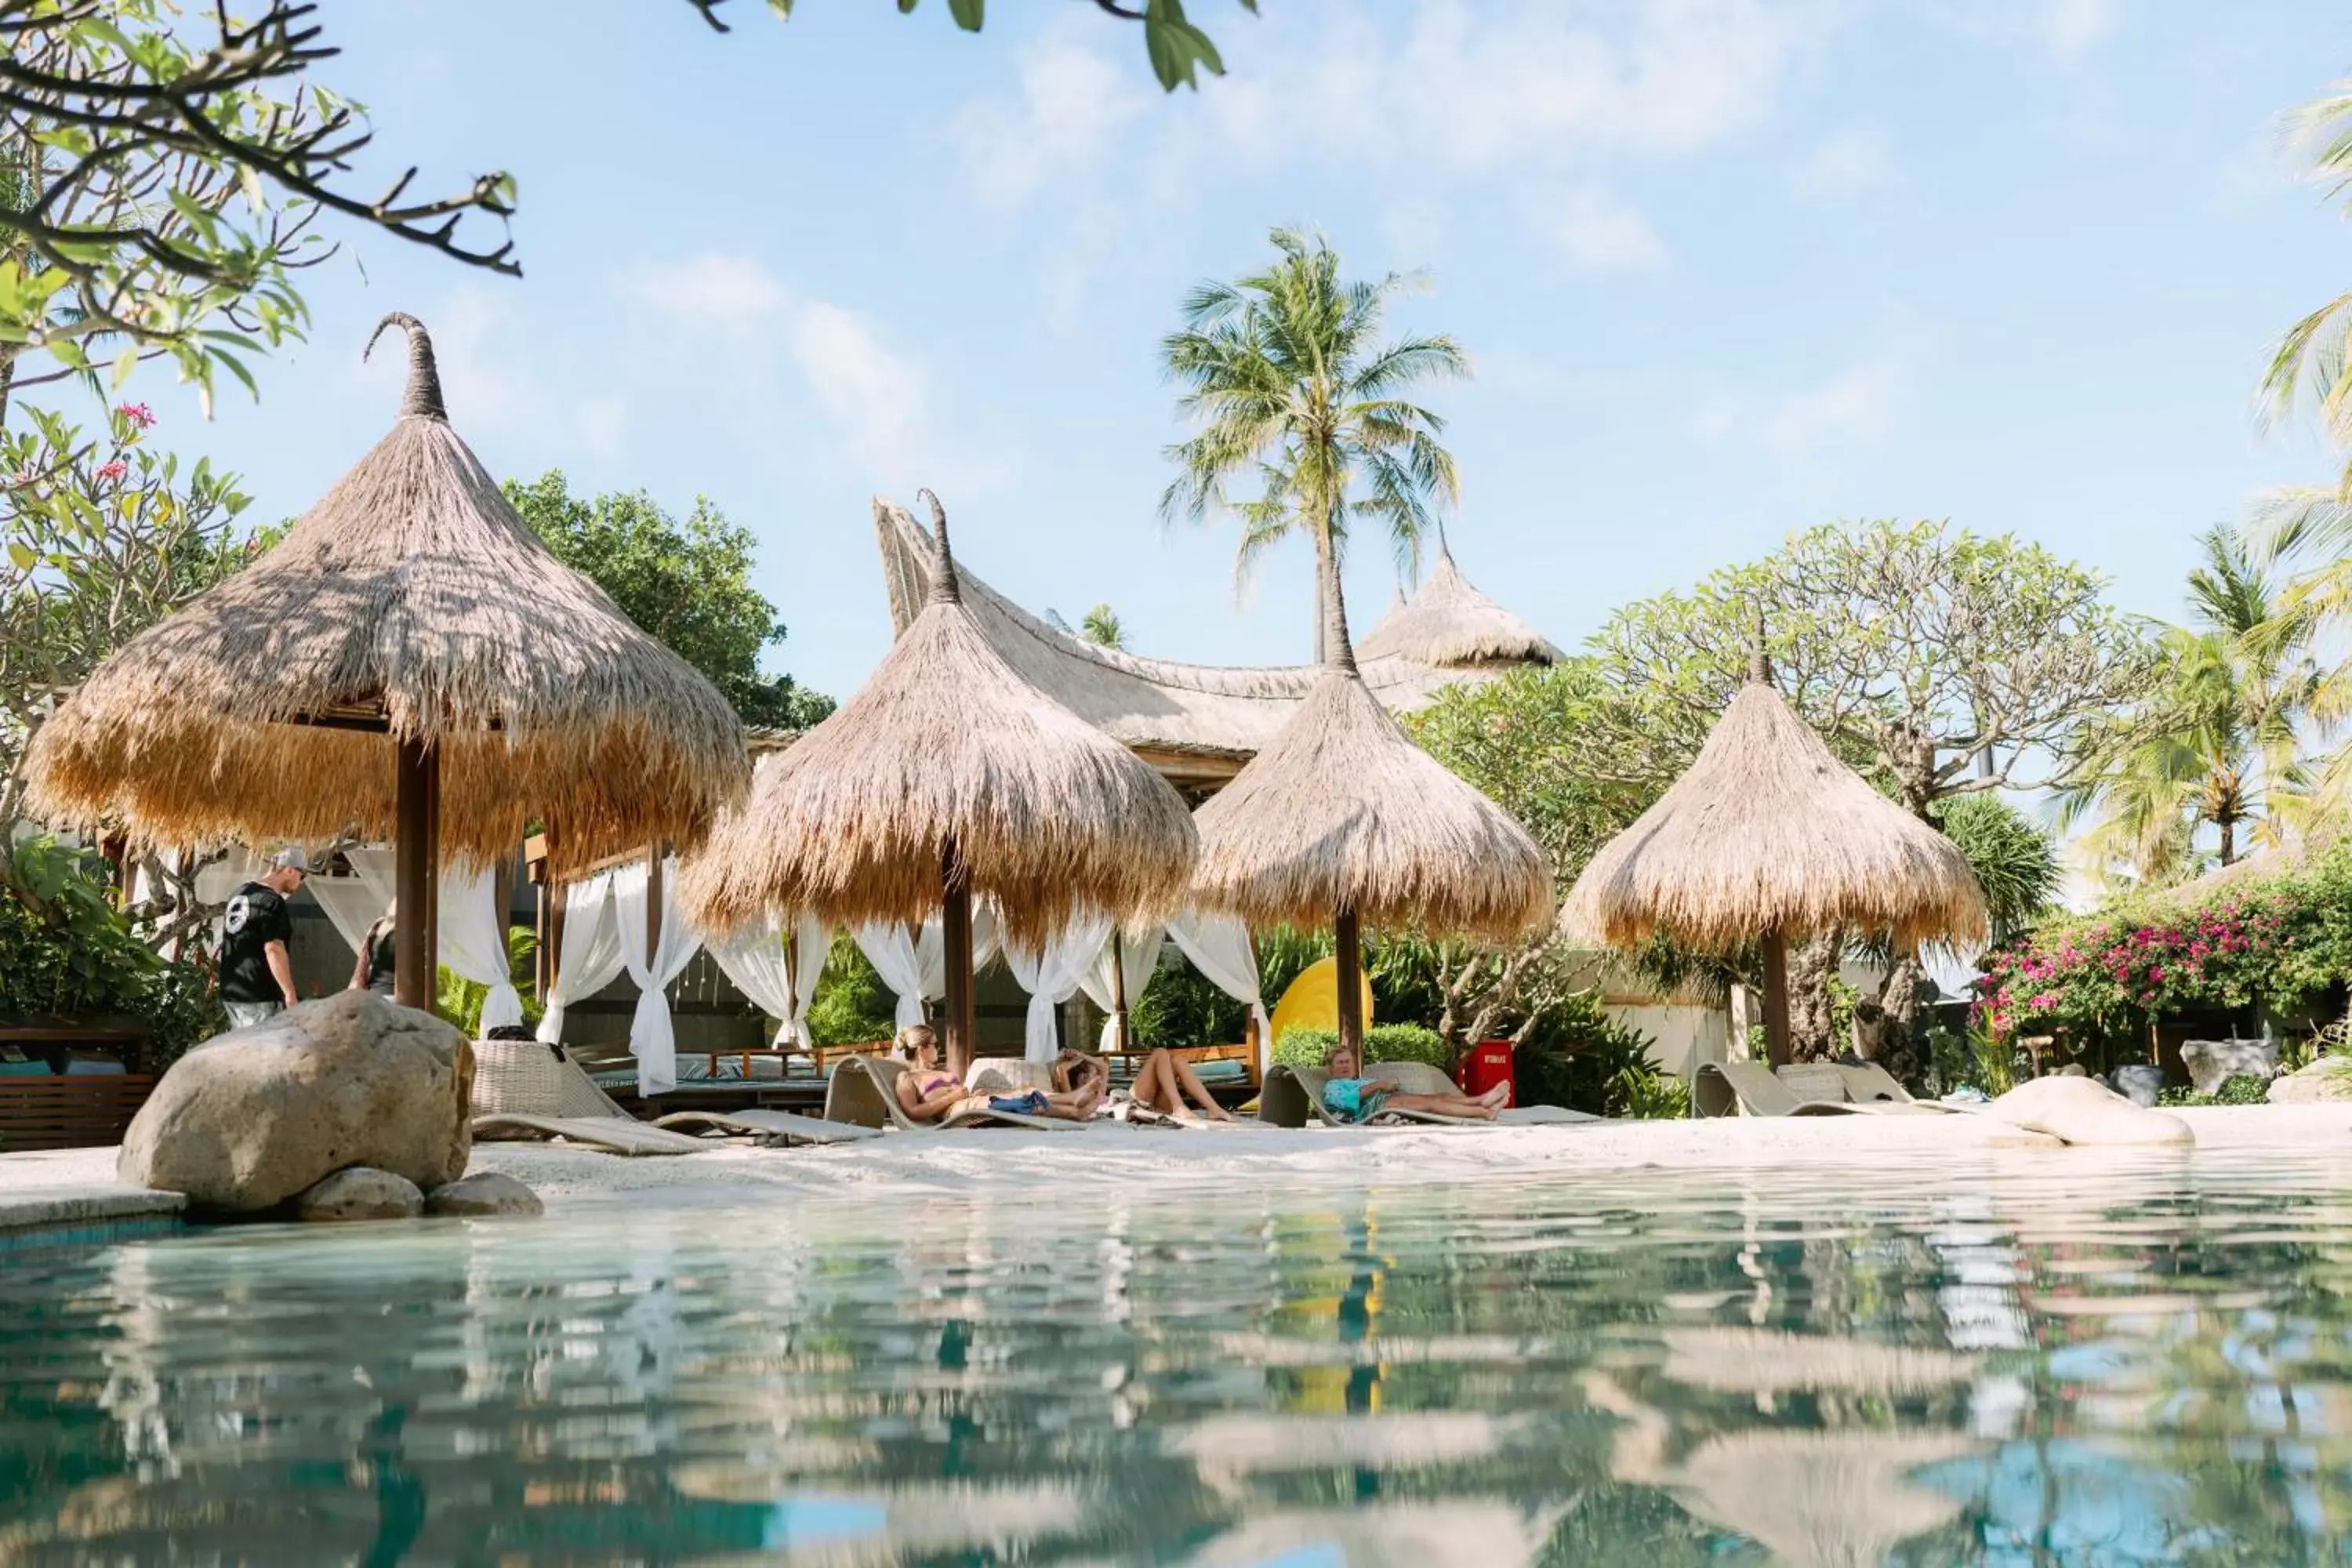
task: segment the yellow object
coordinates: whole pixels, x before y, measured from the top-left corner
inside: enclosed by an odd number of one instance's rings
[[[1303,969],[1280,998],[1271,1016],[1273,1041],[1277,1047],[1289,1028],[1338,1030],[1337,959],[1326,956]],[[1359,975],[1362,984],[1362,1015],[1367,1029],[1373,1023],[1372,995],[1368,978]]]

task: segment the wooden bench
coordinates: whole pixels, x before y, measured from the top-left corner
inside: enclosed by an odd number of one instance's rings
[[[142,1074],[91,1074],[88,1075],[0,1077],[0,1152],[97,1147],[120,1143],[128,1126],[154,1087],[155,1076]]]

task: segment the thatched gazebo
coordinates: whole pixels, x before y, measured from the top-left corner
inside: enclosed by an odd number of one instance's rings
[[[1364,926],[1470,935],[1503,942],[1542,928],[1552,916],[1552,886],[1544,852],[1508,814],[1411,742],[1361,680],[1351,648],[1336,563],[1324,552],[1327,669],[1278,733],[1195,816],[1202,843],[1193,901],[1252,924],[1335,925],[1340,1040],[1360,1054],[1362,1045],[1361,932]]]
[[[394,839],[396,849],[396,1001],[429,1009],[436,964],[433,895],[441,850],[479,864],[511,855],[532,817],[543,822],[559,865],[579,865],[666,836],[692,836],[740,791],[749,770],[739,721],[724,696],[681,658],[632,624],[602,590],[549,552],[446,419],[429,338],[415,319],[394,312],[378,325],[407,331],[408,384],[396,424],[270,552],[128,644],[101,665],[38,733],[27,763],[33,808],[58,821],[120,817],[136,838],[167,847],[226,839],[318,838],[347,832]]]
[[[680,876],[680,896],[694,919],[713,928],[735,927],[766,913],[807,912],[835,925],[914,921],[941,912],[947,972],[946,1021],[950,1060],[961,1074],[973,1051],[971,900],[991,899],[1007,941],[1041,944],[1083,907],[1129,923],[1160,917],[1181,903],[1196,856],[1196,835],[1181,796],[1145,761],[1023,679],[981,634],[962,601],[942,507],[927,489],[936,531],[929,605],[902,632],[862,690],[786,751],[763,761],[742,806],[724,814]]]
[[[1787,961],[1788,942],[1836,928],[1889,932],[1897,944],[1982,939],[1989,926],[1984,896],[1966,859],[1950,839],[1883,796],[1836,757],[1780,697],[1759,652],[1748,680],[1714,727],[1695,763],[1646,813],[1592,858],[1561,909],[1564,933],[1630,950],[1662,933],[1697,950],[1725,952],[1755,941],[1761,944],[1769,1058],[1776,1067],[1790,1060]]]
[[[1563,652],[1521,618],[1476,588],[1460,572],[1441,532],[1437,563],[1415,593],[1391,608],[1355,650],[1364,659],[1396,658],[1444,668],[1479,668],[1498,665],[1555,664],[1564,658]]]

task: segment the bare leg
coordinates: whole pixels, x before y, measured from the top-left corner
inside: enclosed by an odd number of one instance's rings
[[[1477,1102],[1486,1104],[1497,1110],[1507,1107],[1510,1097],[1510,1087],[1507,1083],[1498,1082],[1483,1094],[1475,1098]]]
[[[1174,1114],[1182,1109],[1180,1090],[1171,1069],[1172,1059],[1166,1048],[1157,1048],[1148,1056],[1136,1076],[1130,1096],[1137,1104],[1162,1114]]]
[[[1391,1095],[1383,1103],[1383,1108],[1433,1114],[1451,1119],[1490,1121],[1496,1118],[1496,1109],[1484,1100],[1472,1100],[1457,1095],[1400,1094]]]
[[[1169,1068],[1185,1093],[1213,1119],[1220,1121],[1232,1121],[1231,1117],[1207,1089],[1190,1062],[1171,1057],[1168,1058]]]

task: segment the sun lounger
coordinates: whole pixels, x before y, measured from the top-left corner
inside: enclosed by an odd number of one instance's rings
[[[898,1079],[908,1068],[905,1062],[888,1058],[853,1056],[835,1063],[828,1079],[824,1120],[858,1126],[909,1131],[927,1131],[961,1126],[1015,1126],[1045,1131],[1076,1131],[1083,1124],[1065,1119],[992,1110],[982,1102],[967,1103],[934,1122],[920,1122],[908,1115],[897,1094]]]
[[[785,1144],[804,1143],[826,1144],[854,1142],[883,1135],[881,1130],[763,1109],[730,1110],[686,1110],[657,1117],[653,1126],[673,1130],[698,1129],[705,1132],[759,1137]]]
[[[1260,1103],[1259,1119],[1274,1126],[1289,1127],[1356,1125],[1339,1121],[1324,1110],[1320,1095],[1330,1076],[1327,1068],[1276,1065],[1266,1073]],[[1375,1062],[1362,1071],[1365,1079],[1395,1081],[1401,1092],[1424,1094],[1459,1093],[1458,1089],[1442,1071],[1423,1062]],[[1590,1114],[1553,1105],[1507,1108],[1495,1119],[1498,1125],[1566,1125],[1601,1120]],[[1381,1114],[1422,1124],[1446,1126],[1478,1126],[1486,1123],[1420,1111],[1385,1110]]]
[[[1703,1118],[1739,1115],[1768,1117],[1869,1114],[1936,1114],[1956,1109],[1915,1100],[1878,1067],[1847,1068],[1830,1063],[1791,1064],[1776,1071],[1764,1063],[1750,1061],[1702,1065],[1696,1073],[1693,1089],[1693,1115]]]
[[[478,1142],[562,1140],[624,1156],[679,1155],[706,1152],[714,1146],[710,1142],[625,1117],[560,1117],[501,1111],[476,1117],[472,1123],[473,1136]]]

